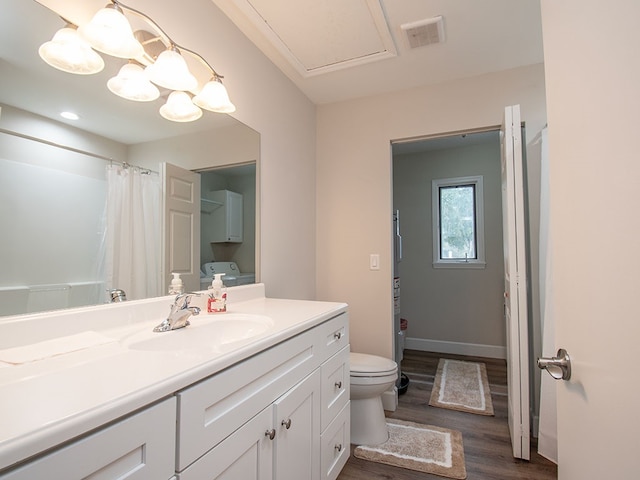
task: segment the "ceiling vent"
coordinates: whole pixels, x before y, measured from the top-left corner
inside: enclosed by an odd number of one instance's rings
[[[401,28],[405,34],[411,49],[444,42],[444,33],[443,16],[438,16],[414,22],[402,24]]]

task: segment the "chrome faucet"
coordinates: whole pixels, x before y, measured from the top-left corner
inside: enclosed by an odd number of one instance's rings
[[[126,295],[123,289],[111,289],[109,291],[111,302],[113,303],[126,301]]]
[[[191,323],[188,320],[191,315],[198,315],[200,312],[200,308],[196,306],[190,306],[190,303],[193,297],[200,294],[195,293],[184,293],[176,296],[169,315],[166,319],[153,329],[154,332],[165,332],[185,327]]]

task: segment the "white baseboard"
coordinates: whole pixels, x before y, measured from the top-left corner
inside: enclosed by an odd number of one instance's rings
[[[439,353],[443,353],[491,358],[506,359],[507,356],[506,347],[501,346],[453,342],[414,338],[405,338],[405,349],[409,349]]]

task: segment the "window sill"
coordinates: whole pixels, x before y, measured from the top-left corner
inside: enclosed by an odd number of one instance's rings
[[[434,269],[486,269],[486,262],[480,261],[439,261],[432,264]]]

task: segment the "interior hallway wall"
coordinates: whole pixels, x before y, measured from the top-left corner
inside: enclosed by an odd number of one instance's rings
[[[394,208],[400,209],[400,222],[403,241],[403,258],[400,264],[401,292],[401,316],[409,320],[405,348],[427,351],[501,358],[506,358],[506,339],[503,315],[504,267],[503,256],[500,149],[499,138],[497,132],[490,143],[393,156],[393,188]],[[485,268],[434,268],[432,197],[432,180],[477,175],[483,176],[484,208]]]
[[[543,64],[539,64],[416,89],[325,105],[318,107],[317,154],[317,280],[317,298],[323,300],[336,300],[349,302],[352,350],[392,357],[392,212],[391,141],[396,140],[499,125],[506,105],[520,104],[523,118],[527,127],[527,138],[534,138],[546,123],[546,113]],[[369,256],[372,252],[380,254],[380,270],[369,270]]]

